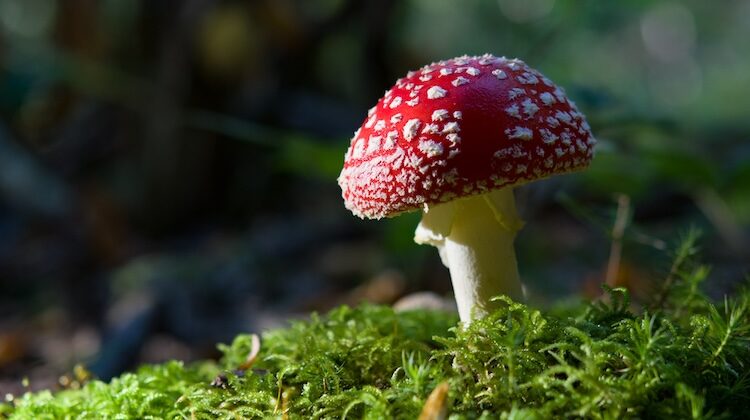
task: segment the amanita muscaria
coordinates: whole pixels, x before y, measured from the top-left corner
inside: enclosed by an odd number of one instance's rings
[[[449,268],[460,317],[463,323],[484,315],[492,308],[491,297],[503,294],[519,300],[523,295],[512,241],[523,224],[516,212],[513,187],[550,176],[584,169],[592,159],[595,140],[585,119],[562,89],[520,60],[485,55],[474,57],[465,56],[430,64],[401,78],[369,112],[366,120],[351,140],[339,181],[346,207],[361,218],[378,219],[420,209],[424,214],[415,232],[415,242],[437,246],[444,265]]]

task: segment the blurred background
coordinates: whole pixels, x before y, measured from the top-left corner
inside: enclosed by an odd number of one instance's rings
[[[61,386],[58,378],[80,361],[103,380],[141,363],[216,357],[215,344],[242,332],[258,332],[311,312],[363,301],[390,304],[413,292],[427,290],[450,297],[450,280],[433,247],[416,246],[411,240],[419,214],[381,221],[360,221],[345,210],[336,181],[350,136],[382,93],[409,70],[433,61],[465,54],[489,53],[521,58],[565,88],[586,115],[600,144],[589,171],[518,188],[518,201],[527,224],[516,242],[520,269],[535,306],[599,295],[601,282],[629,286],[636,296],[651,294],[670,268],[670,249],[691,225],[703,230],[702,257],[713,268],[706,292],[717,298],[741,285],[749,268],[750,167],[750,0],[703,1],[495,0],[309,0],[0,0],[0,393]]]

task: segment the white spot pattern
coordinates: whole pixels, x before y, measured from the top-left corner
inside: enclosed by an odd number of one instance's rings
[[[522,103],[523,108],[525,115],[526,113],[527,118],[533,118],[537,111],[539,111],[539,107],[529,98],[526,98]]]
[[[526,141],[533,139],[533,131],[526,127],[516,126],[511,130],[507,130],[508,137],[512,139],[520,139]]]
[[[416,119],[410,119],[404,126],[403,130],[403,134],[406,139],[410,141],[416,136],[418,131],[421,124],[420,120]]]
[[[424,127],[422,131],[423,134],[435,134],[439,132],[439,127],[437,124],[431,123],[427,123]]]
[[[346,206],[360,217],[379,218],[415,209],[467,195],[477,194],[561,172],[579,170],[588,165],[593,155],[594,139],[584,118],[560,88],[521,61],[485,55],[480,57],[462,57],[430,64],[400,79],[368,113],[368,118],[355,134],[345,155],[345,163],[339,179]],[[486,101],[494,97],[500,103],[499,107],[465,107],[469,101]],[[474,152],[462,153],[481,143],[483,150],[491,146],[489,156],[483,158]],[[462,86],[491,78],[495,83],[483,83],[468,91]],[[500,110],[500,115],[485,114],[486,110]],[[483,120],[481,129],[465,124],[474,124]],[[452,97],[454,89],[462,89],[461,94]],[[450,101],[429,101],[449,97]]]
[[[509,115],[518,119],[521,119],[522,117],[519,111],[519,106],[516,104],[514,104],[510,106],[506,108],[505,107],[505,112]]]
[[[460,131],[460,128],[457,122],[449,122],[445,124],[443,129],[442,132],[447,134],[448,133],[456,133]]]
[[[427,98],[430,99],[436,99],[445,97],[447,93],[447,91],[439,86],[434,86],[430,88],[429,88],[427,92]]]
[[[500,69],[496,69],[492,71],[492,73],[497,79],[502,80],[506,79],[507,78],[507,74],[502,70]]]
[[[381,147],[382,136],[371,136],[368,140],[368,144],[366,152],[366,154],[369,154],[377,152]]]
[[[468,74],[472,76],[477,76],[482,73],[481,72],[479,69],[472,67],[467,67],[465,70],[467,74]]]
[[[419,148],[426,156],[431,158],[442,154],[444,149],[440,143],[430,140],[421,140],[419,146]]]
[[[432,112],[431,119],[433,121],[441,121],[445,119],[450,115],[448,110],[444,109],[439,109]]]
[[[558,138],[558,136],[553,133],[549,129],[543,128],[539,130],[540,134],[544,143],[550,144],[555,142]]]
[[[551,93],[547,92],[544,92],[539,95],[540,100],[546,105],[551,105],[555,103],[556,101],[554,97]]]
[[[452,81],[451,84],[456,87],[469,83],[469,81],[467,78],[460,76],[459,76]]]
[[[520,83],[525,84],[537,84],[538,82],[538,78],[533,74],[529,72],[524,72],[522,75],[517,77],[517,79]]]
[[[386,151],[390,149],[394,146],[396,141],[398,138],[398,131],[394,130],[392,130],[387,133],[383,147]]]
[[[525,90],[521,88],[512,88],[508,93],[508,97],[510,100],[514,100],[518,97],[526,94]]]

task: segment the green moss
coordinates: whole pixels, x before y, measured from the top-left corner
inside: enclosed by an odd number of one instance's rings
[[[739,417],[750,409],[750,294],[747,290],[715,306],[697,288],[709,271],[682,258],[672,271],[673,278],[657,299],[659,306],[633,313],[626,290],[609,290],[608,304],[601,302],[545,313],[505,299],[503,308],[464,329],[456,328],[457,317],[446,313],[421,311],[398,313],[380,306],[342,307],[321,316],[264,334],[261,354],[253,369],[243,374],[234,370],[247,356],[252,342],[247,334],[237,337],[232,344],[219,346],[225,355],[219,363],[208,362],[187,366],[177,362],[145,367],[107,383],[92,381],[79,390],[29,393],[0,408],[0,417],[15,419],[138,418],[183,418],[198,419],[268,417],[313,418],[417,418],[430,391],[445,380],[450,386],[448,401],[452,418],[688,418]],[[223,371],[225,386],[211,386],[212,379]]]

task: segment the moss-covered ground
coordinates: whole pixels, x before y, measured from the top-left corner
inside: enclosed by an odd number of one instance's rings
[[[243,334],[221,349],[225,355],[220,361],[185,365],[177,361],[143,368],[105,383],[94,380],[77,389],[28,393],[0,406],[0,418],[22,419],[155,418],[211,419],[218,418],[418,418],[430,393],[443,382],[449,384],[447,397],[432,402],[445,405],[451,418],[667,418],[746,418],[750,410],[750,292],[745,290],[720,302],[712,302],[700,292],[700,284],[708,275],[707,268],[690,263],[691,243],[682,247],[667,281],[652,303],[635,310],[625,290],[608,290],[608,300],[544,312],[507,300],[494,314],[461,329],[454,315],[440,312],[416,311],[397,313],[383,306],[344,307],[263,335],[260,353],[251,370],[239,371],[251,348],[251,337]]]

